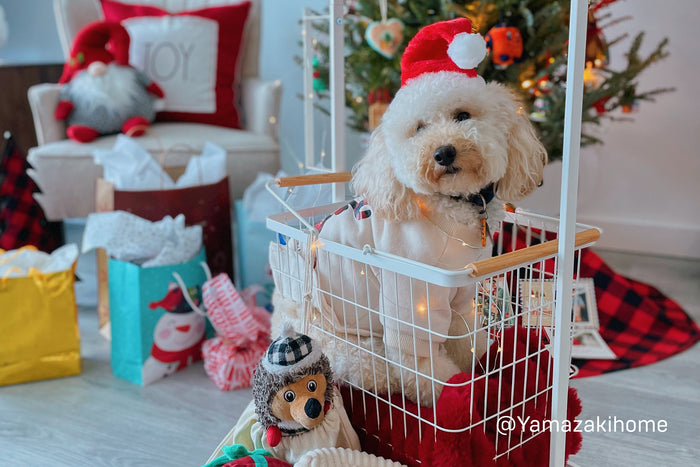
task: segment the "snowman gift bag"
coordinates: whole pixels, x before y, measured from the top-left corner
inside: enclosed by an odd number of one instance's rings
[[[182,369],[201,358],[201,346],[205,339],[206,321],[204,316],[190,306],[183,293],[188,293],[191,301],[198,305],[201,301],[201,287],[207,278],[202,265],[206,260],[203,248],[198,255],[188,262],[168,266],[144,267],[129,262],[109,259],[109,286],[111,309],[112,354],[111,359],[113,374],[138,384],[146,385]],[[185,290],[176,282],[177,275],[184,282]]]
[[[199,307],[202,286],[207,279],[206,255],[202,243],[202,226],[187,226],[183,215],[164,217],[161,221],[153,222],[123,211],[90,214],[88,218],[83,239],[83,252],[102,247],[108,252],[108,284],[111,309],[111,361],[114,374],[135,383],[145,385],[169,375],[201,359],[201,344],[205,340],[206,322],[204,314]]]

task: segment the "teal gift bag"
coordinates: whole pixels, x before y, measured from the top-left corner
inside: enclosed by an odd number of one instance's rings
[[[138,384],[145,385],[169,375],[201,359],[201,346],[206,336],[206,319],[188,304],[182,289],[187,288],[190,297],[195,304],[201,303],[201,287],[207,279],[205,252],[203,248],[196,257],[185,263],[174,265],[146,268],[127,262],[110,259],[108,265],[111,332],[111,364],[114,375]],[[184,287],[178,286],[178,276],[182,280]]]
[[[249,220],[241,200],[236,200],[235,205],[235,212],[236,226],[235,230],[236,248],[235,263],[236,269],[236,285],[241,290],[257,285],[262,288],[256,295],[257,305],[271,310],[271,298],[274,284],[268,259],[269,243],[275,241],[275,232],[268,229],[265,222],[257,222]]]

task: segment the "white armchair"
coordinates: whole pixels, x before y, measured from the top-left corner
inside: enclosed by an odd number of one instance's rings
[[[137,141],[153,155],[173,147],[165,163],[169,166],[184,166],[192,154],[201,152],[205,142],[210,141],[227,150],[227,169],[230,185],[231,199],[240,198],[245,187],[253,181],[259,171],[275,173],[279,167],[279,146],[277,138],[277,125],[282,87],[276,82],[261,82],[258,77],[258,61],[260,38],[260,0],[253,0],[245,31],[239,66],[241,78],[239,94],[243,130],[193,123],[154,122],[148,132]],[[95,180],[102,175],[102,168],[94,164],[92,154],[95,149],[111,148],[115,143],[116,135],[101,137],[90,143],[79,143],[66,139],[65,123],[54,118],[60,88],[58,84],[41,84],[29,88],[28,95],[37,135],[38,146],[29,150],[28,160],[34,168],[29,172],[43,193],[35,195],[50,220],[85,216],[95,210],[94,199]],[[75,34],[87,23],[104,19],[99,0],[54,0],[54,7],[60,40],[66,57]],[[120,0],[124,3],[146,3],[174,12],[226,4],[238,3],[242,0]]]

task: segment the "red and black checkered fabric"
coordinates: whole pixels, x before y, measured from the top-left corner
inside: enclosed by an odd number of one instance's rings
[[[57,239],[48,230],[48,224],[42,210],[33,197],[33,193],[37,190],[37,186],[27,174],[29,165],[24,156],[17,147],[14,139],[10,137],[6,141],[0,164],[0,172],[4,176],[0,189],[0,248],[6,250],[14,249],[29,245],[33,245],[43,251],[52,252],[58,245]]]
[[[616,273],[597,255],[590,251],[584,251],[581,259],[580,276],[594,279],[600,326],[599,333],[618,358],[617,360],[574,360],[574,364],[580,368],[577,377],[592,376],[608,372],[647,365],[670,357],[691,347],[700,340],[700,328],[684,311],[679,304],[664,295],[652,286],[630,279]]]
[[[618,358],[614,360],[592,360],[574,359],[573,363],[580,369],[576,377],[593,376],[609,372],[651,364],[670,357],[691,347],[700,340],[700,328],[684,311],[680,305],[649,285],[627,278],[615,272],[595,253],[587,249],[581,252],[579,278],[593,278],[600,326],[599,333]],[[503,231],[504,252],[520,249],[526,247],[525,231],[520,228],[514,241],[512,234],[512,225],[507,224]],[[554,272],[554,260],[550,259],[542,266],[549,272]],[[557,237],[553,235],[547,235],[547,241]],[[532,244],[539,243],[533,235]]]

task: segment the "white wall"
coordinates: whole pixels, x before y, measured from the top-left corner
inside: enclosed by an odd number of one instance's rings
[[[606,122],[603,131],[605,145],[582,152],[579,204],[579,216],[581,220],[603,227],[605,231],[600,244],[610,248],[700,258],[700,222],[695,212],[700,200],[700,123],[696,82],[700,73],[700,57],[694,44],[700,16],[697,0],[675,0],[671,3],[652,0],[626,0],[617,2],[609,9],[617,16],[629,14],[634,18],[605,31],[607,37],[611,38],[625,31],[646,31],[644,51],[667,35],[670,39],[670,58],[646,71],[638,84],[641,90],[675,85],[677,92],[659,97],[656,103],[642,103],[639,112],[631,115],[635,122]],[[296,97],[302,88],[302,71],[292,59],[302,51],[297,44],[301,37],[299,20],[305,5],[320,10],[327,4],[325,0],[299,0],[295,1],[265,0],[263,4],[263,25],[261,73],[264,79],[280,79],[284,87],[280,124],[283,168],[290,173],[297,173],[296,159],[304,160],[302,102]],[[0,50],[0,58],[10,62],[62,61],[54,24],[50,0],[0,0],[6,11],[11,30],[9,42]],[[535,209],[555,212],[558,206],[556,175],[549,175],[543,192],[534,197]],[[348,140],[348,166],[359,158],[362,151],[360,137],[349,135]],[[611,66],[624,62],[620,46],[611,50]],[[327,123],[319,119],[318,140]]]
[[[63,63],[63,57],[57,33],[53,12],[52,0],[0,0],[0,5],[5,11],[6,18],[9,25],[9,35],[7,43],[0,50],[0,61],[10,64]]]
[[[261,75],[263,79],[271,80],[280,79],[284,89],[281,108],[280,125],[280,142],[282,150],[282,169],[291,174],[301,173],[297,162],[303,162],[305,155],[304,149],[303,106],[300,96],[303,90],[303,70],[295,63],[294,56],[302,56],[302,49],[299,44],[302,39],[300,22],[305,7],[324,14],[329,0],[282,1],[264,0],[263,6]],[[317,111],[315,121],[315,153],[318,162],[321,148],[330,149],[330,123],[328,117]],[[348,129],[346,136],[347,150],[347,165],[348,170],[361,157],[364,144],[364,135],[360,135]],[[321,105],[328,107],[330,102],[326,99]],[[324,161],[325,167],[330,167],[330,161]]]

